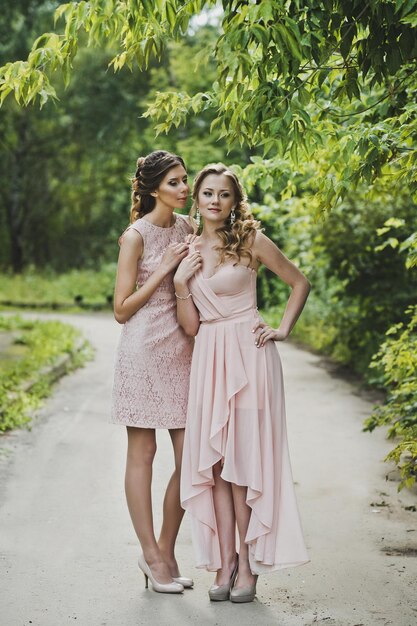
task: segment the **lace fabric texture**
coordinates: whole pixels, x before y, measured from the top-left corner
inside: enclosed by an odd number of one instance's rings
[[[112,406],[112,421],[123,425],[146,428],[184,428],[186,420],[190,367],[194,340],[186,336],[178,324],[176,316],[176,305],[172,271],[164,280],[145,305],[123,325],[116,356]],[[144,244],[144,253],[138,264],[138,289],[156,269],[167,246],[172,243],[182,242],[191,229],[187,221],[176,214],[176,222],[171,228],[160,228],[141,218],[129,227],[136,230],[141,234]]]

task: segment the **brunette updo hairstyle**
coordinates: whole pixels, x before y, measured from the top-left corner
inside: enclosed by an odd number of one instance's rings
[[[150,194],[157,190],[167,171],[176,166],[181,165],[185,168],[184,162],[182,158],[169,152],[160,150],[162,151],[155,151],[144,157],[138,158],[136,171],[132,181],[132,204],[130,212],[130,223],[151,212],[155,208],[156,199]]]

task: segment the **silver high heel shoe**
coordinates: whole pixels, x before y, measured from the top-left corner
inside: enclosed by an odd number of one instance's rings
[[[193,579],[181,576],[177,577],[173,577],[173,581],[174,581],[180,584],[185,588],[183,589],[188,589],[193,587],[194,583]]]
[[[231,589],[232,588],[237,575],[238,567],[238,555],[236,555],[236,563],[231,575],[229,582],[223,585],[214,585],[210,588],[208,593],[211,601],[225,601],[229,600]]]
[[[230,601],[236,603],[241,603],[252,602],[256,595],[256,588],[258,576],[256,574],[255,578],[255,582],[251,585],[247,587],[241,588],[233,588],[230,593]]]
[[[138,561],[139,568],[141,569],[145,577],[145,587],[148,588],[148,579],[150,579],[152,584],[153,590],[157,592],[164,593],[182,593],[184,590],[184,586],[178,582],[173,581],[170,583],[160,583],[155,580],[149,567],[147,563],[144,558],[142,552],[139,556]]]

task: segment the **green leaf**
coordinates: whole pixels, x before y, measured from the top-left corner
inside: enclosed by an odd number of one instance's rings
[[[400,67],[402,62],[402,58],[400,50],[396,47],[392,47],[387,53],[386,59],[386,63],[390,73],[395,74]]]
[[[282,23],[277,23],[276,28],[280,35],[287,48],[296,59],[302,60],[302,55],[299,47],[299,43],[297,42],[292,34]]]
[[[172,5],[168,0],[166,7],[166,9],[167,19],[172,31],[176,24],[176,14],[175,10]]]
[[[273,21],[274,17],[271,2],[267,1],[264,1],[260,3],[259,8],[260,14],[265,22]]]
[[[68,9],[71,5],[71,3],[65,3],[57,7],[54,14],[54,24],[58,23],[57,22]]]
[[[385,221],[385,226],[390,227],[399,228],[405,226],[405,221],[406,220],[393,217],[392,217]]]
[[[257,40],[265,46],[267,46],[269,42],[269,36],[267,31],[266,28],[258,24],[254,24],[251,28],[251,32],[253,33]]]
[[[345,61],[349,56],[351,50],[353,38],[355,37],[357,29],[355,23],[351,22],[345,22],[341,25],[340,32],[341,37],[340,46],[340,51]]]
[[[12,92],[12,88],[4,85],[2,85],[0,89],[0,106],[2,106],[4,101],[8,95]]]

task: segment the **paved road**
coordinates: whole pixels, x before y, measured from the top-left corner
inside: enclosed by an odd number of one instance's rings
[[[280,345],[286,382],[290,446],[299,502],[312,563],[261,578],[258,584],[258,600],[250,605],[210,604],[206,593],[213,575],[194,569],[188,519],[183,524],[178,545],[178,557],[184,575],[194,575],[196,588],[174,597],[145,590],[136,565],[138,549],[124,500],[123,478],[126,441],[124,428],[108,424],[113,359],[119,328],[108,315],[72,316],[59,316],[80,326],[97,349],[96,358],[84,368],[61,380],[30,432],[22,431],[0,440],[0,626],[108,626],[257,625],[300,626],[318,624],[329,626],[414,626],[417,622],[417,514],[403,508],[415,501],[415,494],[396,493],[396,482],[384,480],[387,468],[381,461],[388,448],[382,433],[362,434],[361,423],[373,405],[348,383],[330,375],[319,358],[288,344]],[[161,431],[154,477],[156,524],[160,523],[162,495],[173,461],[167,434]],[[376,506],[383,501],[389,506]]]

